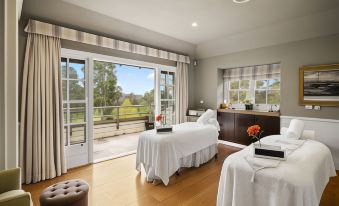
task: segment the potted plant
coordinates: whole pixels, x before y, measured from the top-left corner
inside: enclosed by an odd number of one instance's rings
[[[246,100],[244,101],[245,107],[245,109],[248,110],[253,110],[253,105],[250,100]]]

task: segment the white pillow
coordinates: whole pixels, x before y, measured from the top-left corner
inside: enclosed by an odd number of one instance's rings
[[[208,124],[209,119],[217,117],[216,116],[215,111],[214,111],[210,109],[209,109],[205,112],[198,118],[197,123],[204,124]]]
[[[292,119],[290,123],[289,127],[286,132],[285,135],[285,137],[294,139],[298,139],[302,136],[304,129],[304,122],[300,120],[296,119]]]

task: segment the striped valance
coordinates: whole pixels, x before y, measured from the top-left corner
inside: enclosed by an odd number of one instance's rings
[[[144,46],[114,39],[105,37],[71,29],[35,20],[29,20],[29,21],[25,29],[26,32],[31,33],[40,34],[49,36],[56,37],[67,40],[75,41],[87,44],[99,46],[112,49],[143,55],[165,59],[189,64],[190,60],[189,56],[182,55],[166,51]]]
[[[275,79],[279,79],[280,77],[280,63],[276,63],[272,64],[268,64],[251,66],[243,67],[236,68],[224,69],[224,79],[225,81],[244,80],[254,80]]]

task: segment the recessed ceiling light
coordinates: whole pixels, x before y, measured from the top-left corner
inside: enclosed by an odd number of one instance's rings
[[[238,4],[249,2],[251,0],[233,0],[234,3],[240,3]]]
[[[198,26],[197,22],[193,22],[192,25],[192,27],[197,27]]]

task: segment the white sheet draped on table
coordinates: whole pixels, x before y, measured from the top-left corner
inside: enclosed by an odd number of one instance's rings
[[[141,134],[139,138],[136,161],[136,169],[140,172],[143,165],[148,179],[161,179],[166,186],[169,182],[169,177],[175,173],[180,167],[193,166],[198,166],[201,164],[206,162],[214,156],[217,151],[215,145],[217,144],[218,132],[214,125],[204,125],[193,122],[188,122],[173,126],[173,133],[158,134],[153,130],[146,131]]]
[[[293,205],[304,206],[311,206],[319,205],[322,193],[331,177],[336,175],[334,164],[331,153],[327,146],[319,142],[311,140],[299,140],[284,138],[280,135],[275,135],[266,137],[261,140],[263,144],[279,144],[288,150],[287,161],[281,161],[277,164],[271,160],[260,159],[266,163],[255,161],[248,162],[245,158],[251,157],[253,153],[253,146],[251,145],[242,150],[227,157],[223,165],[219,185],[217,200],[217,206],[263,206],[289,206]],[[253,164],[261,164],[253,167]],[[262,169],[255,171],[257,168]]]

